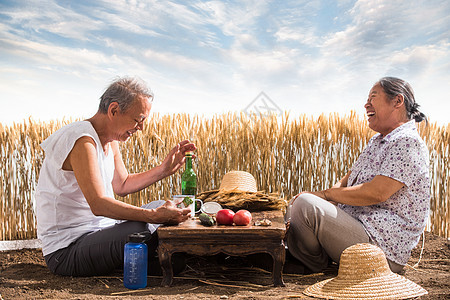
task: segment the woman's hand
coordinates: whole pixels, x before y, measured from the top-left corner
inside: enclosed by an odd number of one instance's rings
[[[327,190],[321,190],[323,191],[314,192],[310,192],[310,193],[327,201],[335,205],[339,204],[338,203],[328,198],[327,194]]]
[[[301,192],[297,194],[290,200],[288,205],[291,206],[293,205],[298,196],[302,195],[300,194],[309,193],[307,192]]]
[[[338,203],[328,198],[326,192],[328,190],[321,190],[323,191],[310,192],[308,191],[302,192],[294,196],[291,200],[289,205],[293,205],[298,196],[305,193],[312,194],[325,200],[335,205]]]
[[[162,173],[166,177],[172,175],[182,167],[185,161],[185,152],[189,151],[193,151],[196,149],[195,145],[188,140],[184,140],[175,146],[169,153],[164,160],[160,166]]]
[[[296,200],[300,195],[308,193],[309,194],[313,194],[322,198],[322,197],[317,194],[321,192],[315,192],[303,191],[305,192],[301,192],[297,194],[290,200],[289,205],[292,206]],[[324,197],[323,199],[325,199]]]

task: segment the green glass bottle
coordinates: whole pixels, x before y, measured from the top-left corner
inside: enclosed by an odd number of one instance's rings
[[[182,175],[181,180],[181,189],[182,195],[193,195],[195,196],[197,192],[197,177],[192,167],[192,152],[189,151],[185,153],[185,169]]]

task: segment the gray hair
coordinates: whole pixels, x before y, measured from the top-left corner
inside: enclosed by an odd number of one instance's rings
[[[121,111],[124,112],[130,107],[134,100],[140,97],[153,98],[153,93],[147,86],[144,81],[138,78],[128,77],[123,77],[117,79],[113,81],[105,91],[101,97],[99,106],[98,111],[105,114],[107,113],[109,105],[114,102],[117,102]]]
[[[401,79],[393,77],[382,77],[378,82],[390,99],[392,99],[398,95],[403,95],[407,116],[409,120],[413,119],[417,122],[420,122],[424,120],[428,123],[426,116],[421,112],[417,109],[421,106],[415,101],[414,93],[412,88],[409,83]]]

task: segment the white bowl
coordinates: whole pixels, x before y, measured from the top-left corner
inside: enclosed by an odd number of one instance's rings
[[[208,214],[212,215],[217,213],[218,211],[222,209],[222,207],[219,203],[215,202],[205,202],[202,207],[201,210],[203,212],[207,214]]]

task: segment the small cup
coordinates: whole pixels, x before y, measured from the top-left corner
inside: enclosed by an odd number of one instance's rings
[[[200,212],[201,208],[202,208],[203,204],[202,200],[198,199],[195,199],[195,196],[191,195],[174,195],[173,198],[173,200],[176,206],[180,208],[189,208],[191,212],[191,217],[195,217],[195,213]],[[190,204],[186,206],[184,201],[183,201],[186,197],[190,198],[191,202]],[[198,209],[196,211],[196,202],[199,202],[200,204]]]

